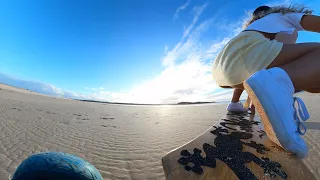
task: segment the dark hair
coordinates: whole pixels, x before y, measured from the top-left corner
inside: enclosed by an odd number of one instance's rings
[[[257,15],[262,12],[265,12],[271,9],[271,7],[267,6],[262,6],[258,7],[258,8],[254,10],[253,14],[254,16]]]

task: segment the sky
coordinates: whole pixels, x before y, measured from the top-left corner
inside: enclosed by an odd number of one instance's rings
[[[139,103],[174,103],[182,101],[230,101],[232,94],[232,90],[219,88],[212,79],[211,65],[220,49],[233,37],[241,31],[242,25],[255,8],[261,5],[274,5],[298,3],[303,3],[314,10],[316,15],[320,9],[320,3],[315,0],[293,0],[267,1],[245,0],[109,0],[50,0],[46,1],[40,0],[19,1],[15,0],[1,0],[0,5],[0,82],[11,85],[49,95],[68,98],[101,100],[105,101]],[[303,32],[299,34],[298,42],[319,42],[320,36],[315,33]],[[242,99],[247,96],[244,92]]]

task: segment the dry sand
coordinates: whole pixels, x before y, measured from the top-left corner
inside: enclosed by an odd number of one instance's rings
[[[20,162],[33,153],[48,151],[62,151],[77,155],[91,162],[101,173],[105,179],[164,179],[161,163],[161,157],[169,151],[191,140],[206,130],[225,114],[225,105],[177,106],[135,106],[109,105],[54,98],[40,95],[23,90],[3,85],[0,85],[0,180],[7,180],[9,175],[13,173]],[[320,134],[320,95],[303,93],[298,95],[303,98],[312,117],[307,124],[309,130],[306,136],[310,149],[309,155],[304,161],[319,180],[320,178]]]

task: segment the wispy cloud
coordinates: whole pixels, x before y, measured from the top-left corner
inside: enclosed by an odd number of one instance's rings
[[[147,103],[173,103],[181,101],[212,101],[216,100],[218,96],[213,95],[214,91],[220,88],[213,82],[211,69],[212,61],[221,48],[226,44],[235,33],[235,29],[230,28],[229,37],[225,37],[222,39],[213,39],[215,43],[208,44],[201,42],[201,38],[205,32],[209,30],[214,24],[214,18],[208,19],[198,23],[200,16],[208,5],[204,4],[203,6],[195,7],[193,11],[194,17],[192,21],[182,34],[181,40],[175,45],[173,49],[165,48],[166,50],[163,58],[162,59],[163,64],[166,68],[161,74],[154,78],[137,86],[124,96],[127,101]]]
[[[167,45],[165,45],[164,50],[164,54],[168,54],[167,53],[169,49],[169,46]]]
[[[215,83],[212,78],[211,66],[214,59],[218,53],[231,38],[241,31],[241,26],[246,19],[245,15],[233,21],[220,22],[220,18],[214,18],[202,20],[200,17],[209,4],[204,5],[193,8],[193,19],[187,27],[182,33],[180,39],[172,49],[165,44],[163,57],[160,59],[165,69],[157,76],[149,80],[135,86],[125,92],[110,92],[102,88],[86,88],[90,93],[84,95],[62,90],[51,85],[42,83],[30,82],[19,80],[13,84],[18,84],[23,88],[27,88],[41,93],[64,97],[89,99],[120,102],[147,103],[173,103],[181,101],[228,101],[232,98],[232,89],[221,89]],[[228,27],[223,29],[224,37],[207,36],[203,37],[206,32],[213,29],[220,29],[223,27]],[[187,1],[177,13],[184,9],[189,5],[190,1]],[[247,95],[243,92],[242,99]],[[285,0],[283,3],[289,2]],[[0,82],[3,82],[0,77]]]
[[[183,39],[188,36],[191,31],[192,30],[199,19],[200,15],[201,15],[208,5],[207,3],[199,7],[194,7],[193,10],[194,17],[192,22],[185,30],[183,34],[182,40]]]
[[[6,84],[20,88],[26,89],[46,95],[58,97],[71,98],[75,99],[80,98],[86,98],[86,96],[84,95],[65,90],[63,90],[52,85],[46,83],[34,81],[30,81],[21,79],[0,73],[0,82]]]
[[[212,61],[221,48],[227,43],[230,37],[225,37],[222,39],[214,39],[214,43],[208,44],[201,42],[201,38],[205,32],[209,30],[214,23],[213,18],[205,20],[199,23],[198,24],[199,18],[207,6],[207,4],[193,8],[193,19],[186,30],[182,33],[180,42],[179,40],[172,50],[166,45],[164,55],[162,62],[166,69],[157,76],[150,80],[137,85],[125,93],[111,92],[98,88],[90,88],[92,92],[84,96],[79,94],[63,91],[58,89],[46,94],[66,96],[73,98],[80,98],[109,101],[143,103],[175,103],[181,101],[214,101],[216,97],[211,94],[218,88],[212,79],[211,66]],[[41,87],[44,85],[36,85],[35,86]]]
[[[178,19],[180,11],[181,11],[187,8],[189,5],[191,1],[192,0],[187,0],[187,2],[181,6],[177,8],[176,12],[174,13],[173,20],[174,20]]]
[[[215,101],[219,102],[223,102],[227,101],[230,102],[232,98],[233,94],[233,89],[228,89],[215,93],[211,94],[208,98],[214,99]],[[245,91],[244,91],[241,96],[240,98],[241,100],[245,100],[248,95]]]
[[[194,29],[194,27],[199,19],[200,16],[207,6],[207,4],[205,4],[199,7],[194,7],[193,12],[194,16],[192,21],[190,25],[184,30],[182,37],[179,43],[177,43],[175,47],[171,50],[167,52],[165,57],[162,60],[162,64],[165,66],[173,65],[176,60],[180,58],[186,58],[194,53],[193,48],[197,46],[197,40],[199,33],[203,33],[201,32],[203,31],[208,28],[208,27],[212,21],[212,19],[210,19],[204,22]],[[190,36],[189,36],[191,31],[194,33]]]

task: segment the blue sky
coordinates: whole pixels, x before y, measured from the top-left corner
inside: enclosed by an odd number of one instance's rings
[[[243,22],[247,16],[245,11],[250,12],[257,7],[264,4],[273,5],[293,3],[303,3],[303,1],[274,1],[232,0],[228,1],[218,0],[133,0],[98,0],[94,1],[84,0],[52,0],[48,1],[38,0],[21,1],[13,0],[2,0],[0,4],[0,82],[9,84],[47,94],[71,98],[86,98],[111,101],[149,103],[171,103],[181,101],[191,101],[230,100],[230,90],[225,90],[217,87],[214,83],[211,76],[211,64],[216,54],[226,42],[240,31]],[[298,42],[308,41],[319,42],[320,36],[314,33],[300,33]],[[319,4],[314,0],[304,2],[316,11]]]

